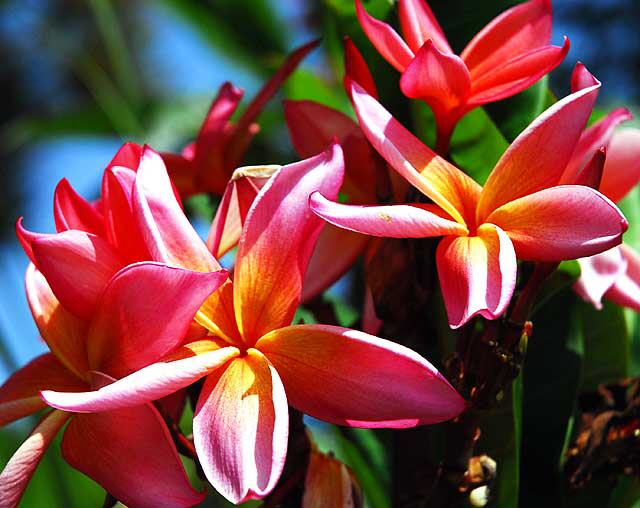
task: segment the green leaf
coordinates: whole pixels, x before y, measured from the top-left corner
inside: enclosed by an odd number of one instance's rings
[[[627,476],[624,476],[619,479],[618,483],[613,492],[609,501],[608,508],[640,508],[640,479]]]
[[[500,131],[508,141],[512,141],[547,108],[546,104],[548,96],[548,76],[544,76],[541,80],[514,96],[485,106],[486,111],[498,127]]]
[[[490,506],[497,507],[514,507],[518,505],[520,466],[520,447],[522,427],[522,375],[519,375],[508,390],[499,407],[484,416],[481,421],[481,436],[476,449],[476,453],[486,453],[497,462],[497,479],[491,493],[492,499]]]

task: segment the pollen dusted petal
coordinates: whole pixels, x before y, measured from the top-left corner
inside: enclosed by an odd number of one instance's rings
[[[608,199],[598,192],[588,187],[577,185],[565,185],[542,190],[515,200],[500,207],[488,217],[486,221],[497,225],[506,231],[514,245],[519,259],[538,261],[557,261],[575,259],[594,255],[620,244],[622,235],[628,228],[628,223],[617,207]]]

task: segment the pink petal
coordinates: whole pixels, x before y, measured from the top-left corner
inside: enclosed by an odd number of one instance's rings
[[[310,300],[321,293],[340,278],[353,264],[359,255],[363,253],[369,239],[365,236],[336,227],[327,223],[322,230],[312,254],[303,284],[301,302],[305,302]]]
[[[480,194],[481,188],[478,184],[460,170],[437,155],[402,126],[374,99],[356,84],[352,84],[351,91],[352,100],[363,131],[371,143],[393,168],[421,192],[431,199],[451,216],[456,221],[462,223],[469,221],[473,222],[477,200]]]
[[[48,237],[34,240],[32,244],[36,265],[46,279],[54,293],[63,306],[82,319],[89,320],[95,311],[98,301],[111,277],[127,263],[116,250],[104,240],[92,234],[74,230],[70,230]]]
[[[536,119],[507,149],[488,178],[481,195],[477,213],[477,222],[481,224],[492,211],[510,201],[546,188],[557,185],[577,143],[595,102],[600,85],[597,81],[595,85],[583,89],[572,94],[557,102]]]
[[[368,142],[357,123],[347,116],[339,111],[313,101],[285,101],[285,114],[290,135],[295,149],[299,156],[305,158],[315,155],[326,149],[335,139],[339,142],[344,152],[345,168],[345,179],[342,188],[342,192],[348,195],[351,201],[362,202],[370,202],[376,199],[376,189],[377,171],[383,162]],[[382,170],[386,173],[387,169],[383,166]]]
[[[599,190],[608,197],[616,202],[624,197],[640,180],[640,129],[625,129],[615,133],[609,145],[601,185]]]
[[[385,59],[394,67],[401,72],[408,66],[414,55],[410,48],[391,26],[374,18],[369,15],[362,5],[361,0],[356,0],[356,13],[361,26],[371,42]]]
[[[357,331],[339,327],[323,325],[296,325],[275,330],[259,340],[256,345],[276,368],[285,387],[290,404],[305,413],[331,423],[360,427],[380,427],[403,428],[444,421],[454,417],[464,409],[464,401],[438,371],[422,357],[404,346]]]
[[[130,408],[96,414],[75,415],[65,431],[61,446],[63,456],[68,463],[97,482],[116,498],[127,506],[151,506],[161,508],[172,508],[189,507],[204,501],[205,493],[197,491],[190,485],[168,429],[159,413],[152,405],[148,404]]]
[[[0,474],[0,507],[5,508],[17,507],[28,484],[45,451],[57,433],[64,424],[70,415],[59,411],[53,411],[43,418],[28,437],[13,455]]]
[[[336,197],[341,184],[344,171],[341,148],[336,144],[317,156],[283,167],[271,177],[254,201],[246,219],[242,236],[239,243],[234,276],[234,304],[239,329],[246,343],[250,344],[268,331],[290,323],[299,301],[305,272],[323,223],[308,207],[308,195],[318,189],[332,198]]]
[[[461,58],[451,53],[441,51],[431,40],[427,40],[417,52],[414,58],[407,67],[401,77],[400,84],[403,93],[409,97],[421,99],[428,103],[432,108],[437,119],[441,115],[452,111],[464,105],[471,90],[471,82],[469,72],[465,64]]]
[[[199,188],[200,183],[197,178],[198,168],[193,160],[179,154],[164,152],[159,152],[162,158],[171,180],[175,185],[178,190],[180,195],[183,199],[188,197],[201,191]]]
[[[54,216],[57,232],[75,229],[95,234],[95,235],[104,237],[105,233],[104,225],[102,216],[96,212],[92,206],[74,191],[70,184],[66,179],[62,179],[57,186],[54,195]]]
[[[555,68],[563,61],[570,49],[569,39],[565,36],[563,47],[553,46],[546,46],[535,49],[503,63],[499,66],[476,77],[472,81],[472,92],[469,101],[471,105],[479,105],[513,96],[536,82]]]
[[[136,174],[134,170],[118,166],[106,170],[103,176],[102,187],[102,201],[107,237],[110,243],[118,248],[121,253],[131,262],[149,260],[151,256],[146,245],[140,228],[133,214],[133,190]]]
[[[552,26],[552,6],[550,0],[532,0],[511,8],[501,14],[493,20],[473,38],[461,54],[471,73],[473,80],[498,67],[504,63],[529,51],[549,44]]]
[[[230,347],[222,347],[218,342],[202,340],[181,347],[174,353],[162,360],[136,371],[97,390],[79,393],[42,390],[41,398],[50,406],[70,411],[83,413],[108,411],[134,406],[162,398],[193,383],[221,366],[239,354],[238,348]]]
[[[507,232],[515,247],[519,259],[539,261],[558,261],[591,256],[609,249],[621,243],[621,235],[629,228],[625,218],[613,203],[600,193],[588,187],[569,185],[549,188],[515,200],[500,207],[488,216],[487,221],[497,225]]]
[[[464,237],[446,237],[440,243],[437,250],[437,268],[444,301],[451,328],[457,328],[465,324],[474,316],[479,314],[488,319],[495,319],[504,313],[514,291],[517,267],[514,248],[506,233],[501,229],[491,224],[484,224],[478,230],[478,236]]]
[[[105,291],[92,322],[88,337],[88,355],[91,368],[118,377],[149,364],[175,348],[182,341],[194,316],[206,298],[226,280],[228,273],[223,270],[216,272],[195,272],[151,262],[128,265],[111,280]]]
[[[47,353],[36,358],[10,376],[0,388],[0,427],[18,419],[27,416],[45,408],[46,404],[40,399],[39,392],[44,389],[53,389],[63,391],[79,391],[87,389],[87,384],[79,379],[67,370],[53,354]]]
[[[613,248],[591,257],[578,259],[581,270],[580,278],[576,282],[573,287],[576,292],[586,300],[590,302],[598,309],[602,308],[601,300],[603,296],[626,271],[627,263],[619,246]]]
[[[625,108],[618,108],[585,130],[581,136],[569,163],[566,168],[560,181],[561,184],[575,184],[577,176],[598,149],[602,147],[608,147],[612,137],[615,128],[623,122],[630,120],[632,117],[631,113]],[[638,160],[640,161],[640,151],[638,151]],[[627,173],[626,168],[622,173]],[[638,165],[640,169],[640,162]]]
[[[25,283],[27,299],[32,314],[41,336],[53,354],[72,372],[81,378],[85,378],[88,368],[86,339],[88,323],[81,320],[64,308],[53,294],[44,276],[36,269],[34,265],[30,264],[26,271]]]
[[[219,270],[220,266],[188,221],[175,197],[173,189],[160,156],[147,146],[143,153],[134,188],[134,215],[137,219],[147,246],[154,260],[187,269],[205,272]]]
[[[425,0],[400,0],[399,5],[399,15],[402,31],[407,43],[414,53],[418,51],[427,40],[431,40],[441,53],[453,53],[444,34],[432,11]]]
[[[334,202],[328,200],[318,192],[314,192],[309,199],[309,206],[315,213],[332,224],[353,231],[375,236],[398,238],[419,238],[432,236],[453,235],[465,235],[469,232],[465,226],[444,217],[444,213],[437,207],[433,205],[412,204],[402,205],[362,206],[347,205]]]
[[[377,99],[378,97],[376,86],[370,71],[368,68],[364,59],[351,39],[346,35],[343,40],[344,44],[345,72],[345,87],[347,87],[347,77],[359,84],[362,87],[371,95]]]
[[[575,178],[574,184],[587,186],[592,188],[598,190],[601,184],[606,158],[606,152],[604,147],[602,147],[596,151],[591,159]]]
[[[277,372],[259,351],[250,349],[245,357],[234,359],[226,368],[218,370],[207,378],[196,408],[193,423],[194,441],[204,472],[214,488],[230,501],[236,504],[251,499],[260,499],[269,493],[275,486],[280,476],[286,456],[288,431],[288,410],[285,392]]]
[[[616,304],[631,308],[640,313],[640,256],[637,252],[627,245],[622,244],[620,248],[624,257],[627,262],[627,268],[625,273],[617,279],[613,286],[604,294],[605,298]]]

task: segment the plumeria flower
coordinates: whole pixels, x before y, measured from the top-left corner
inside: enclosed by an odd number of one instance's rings
[[[530,86],[560,64],[570,49],[567,37],[563,47],[549,45],[552,27],[552,8],[550,0],[531,0],[513,7],[495,18],[473,38],[459,56],[454,54],[441,28],[425,0],[399,0],[399,16],[404,40],[389,25],[371,17],[366,11],[359,0],[355,0],[358,18],[364,31],[382,56],[402,74],[400,83],[403,93],[409,97],[421,99],[428,103],[436,118],[438,138],[436,151],[441,154],[446,153],[451,135],[456,124],[463,115],[478,106],[512,96]]]
[[[227,278],[224,272],[200,273],[153,263],[138,263],[124,268],[115,275],[97,300],[92,319],[83,321],[64,308],[54,295],[42,274],[31,264],[27,270],[26,287],[29,304],[40,333],[51,351],[38,357],[12,375],[0,389],[0,426],[47,408],[38,393],[44,389],[84,391],[112,382],[114,378],[148,364],[148,357],[175,349],[186,332],[190,321],[204,299]],[[130,407],[94,414],[74,414],[53,409],[44,416],[0,473],[0,505],[4,507],[16,506],[47,447],[69,419],[61,444],[63,457],[72,466],[93,479],[119,500],[131,507],[188,507],[201,502],[206,495],[191,488],[165,421],[154,405],[146,403]],[[148,317],[152,309],[164,317],[160,320]]]
[[[590,302],[598,309],[602,308],[602,297],[614,303],[640,311],[640,255],[630,246],[624,244],[599,254],[578,260],[581,268],[581,276],[573,287],[584,299]],[[615,111],[586,131],[583,137],[594,137],[589,131],[597,130],[604,133],[596,138],[599,146],[607,146],[607,155],[598,189],[604,194],[616,202],[622,199],[640,180],[640,129],[627,129],[611,132],[621,120],[628,119],[629,115],[623,111]]]
[[[459,169],[437,155],[406,130],[374,99],[356,84],[352,84],[352,100],[365,135],[388,163],[433,203],[357,207],[333,202],[318,192],[311,195],[310,204],[315,213],[335,225],[370,235],[401,238],[412,237],[444,236],[437,249],[436,260],[439,278],[450,326],[456,329],[477,314],[493,320],[505,311],[513,293],[516,279],[517,259],[537,261],[557,261],[593,255],[619,244],[629,224],[609,199],[589,187],[577,185],[557,186],[592,109],[600,84],[583,68],[579,68],[581,89],[559,101],[534,121],[511,145],[498,162],[483,188]]]
[[[306,267],[323,223],[307,208],[308,195],[317,188],[334,199],[342,182],[343,166],[341,148],[334,144],[326,152],[301,162],[281,167],[260,190],[247,213],[238,248],[233,278],[210,296],[194,318],[210,332],[205,338],[188,343],[146,367],[95,391],[80,393],[45,391],[41,395],[52,407],[77,412],[109,411],[161,398],[204,377],[204,383],[195,409],[193,427],[195,448],[207,478],[220,493],[234,503],[266,496],[278,481],[286,458],[289,404],[307,414],[337,424],[366,427],[408,427],[447,420],[462,412],[464,401],[436,369],[416,353],[400,345],[354,330],[328,325],[290,325],[299,301]],[[175,226],[178,209],[176,205],[151,208],[144,234],[155,234],[159,244],[153,250],[158,261],[178,260],[185,269],[208,249],[202,242],[186,244],[183,228]],[[142,166],[137,173],[140,186],[153,188],[159,203],[168,204],[173,193],[168,179]],[[220,366],[221,356],[229,359]]]
[[[233,172],[239,165],[250,142],[259,131],[259,126],[255,120],[267,103],[276,93],[281,85],[297,67],[301,60],[318,45],[320,41],[312,41],[291,53],[284,63],[259,92],[235,123],[230,121],[243,96],[243,90],[228,82],[222,85],[208,112],[195,141],[187,145],[180,154],[161,153],[172,179],[183,197],[202,192],[208,192],[220,195],[224,193],[225,187]]]

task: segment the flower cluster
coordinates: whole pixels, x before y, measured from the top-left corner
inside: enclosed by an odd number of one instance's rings
[[[18,220],[17,235],[31,262],[26,275],[26,294],[36,324],[50,351],[21,368],[0,388],[0,425],[45,410],[43,417],[0,474],[0,507],[16,506],[47,446],[60,431],[64,459],[130,507],[187,507],[203,501],[205,494],[192,487],[179,456],[187,447],[216,491],[233,503],[265,498],[279,482],[287,457],[290,408],[331,424],[370,428],[405,428],[448,421],[470,405],[442,373],[398,337],[388,340],[366,332],[328,324],[300,324],[293,321],[299,305],[315,297],[346,272],[362,253],[371,259],[380,245],[369,237],[406,238],[442,237],[433,256],[450,329],[460,328],[478,317],[499,321],[512,308],[522,261],[550,265],[577,258],[583,270],[574,290],[598,306],[603,298],[640,310],[640,254],[620,243],[629,223],[615,205],[640,179],[640,136],[637,130],[614,131],[630,114],[618,109],[586,129],[601,83],[580,63],[574,68],[571,93],[550,106],[510,144],[482,186],[449,158],[450,139],[457,122],[471,109],[521,92],[553,69],[565,58],[569,46],[551,46],[551,1],[532,0],[513,7],[488,24],[458,56],[453,51],[425,0],[399,0],[399,16],[404,39],[390,26],[370,16],[359,0],[354,2],[362,30],[385,59],[402,74],[399,84],[406,97],[425,101],[434,112],[438,138],[434,152],[380,104],[374,80],[353,42],[345,40],[345,86],[359,122],[325,105],[309,101],[286,101],[285,112],[293,143],[302,160],[288,165],[237,167],[258,126],[254,122],[258,112],[316,42],[295,51],[235,124],[229,121],[243,94],[230,83],[223,85],[194,141],[178,156],[127,142],[104,170],[100,200],[88,203],[62,179],[54,194],[55,234],[31,232]],[[313,448],[306,476],[303,506],[351,506],[360,495],[356,480],[345,465]],[[196,233],[183,210],[182,199],[203,191],[222,197],[205,243]],[[369,289],[361,328],[374,333],[381,327]],[[184,436],[177,425],[189,400],[193,405],[193,437]],[[223,270],[217,259],[236,246],[233,271]]]

